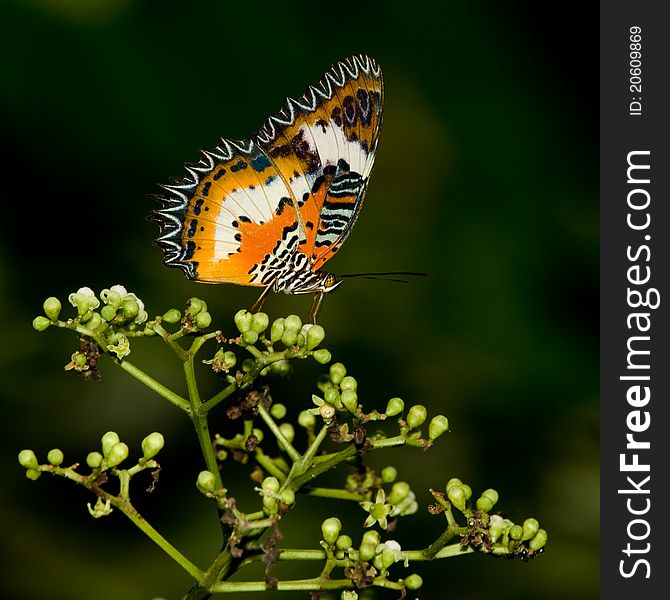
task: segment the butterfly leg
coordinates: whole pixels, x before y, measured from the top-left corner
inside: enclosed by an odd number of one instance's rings
[[[272,285],[267,285],[258,299],[254,304],[251,309],[251,313],[256,313],[260,311],[270,291],[271,291]]]
[[[315,293],[312,305],[309,314],[309,322],[316,325],[316,320],[317,316],[322,304],[324,296],[324,292],[323,291]]]

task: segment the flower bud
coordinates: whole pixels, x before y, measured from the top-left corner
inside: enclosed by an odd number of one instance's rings
[[[304,410],[299,413],[298,418],[298,424],[302,427],[306,429],[310,429],[314,427],[316,422],[315,416],[307,410]]]
[[[117,309],[111,305],[104,305],[100,311],[101,317],[106,321],[112,321],[116,317]]]
[[[466,493],[462,486],[458,485],[452,485],[447,491],[447,495],[452,504],[461,511],[465,511],[466,501]]]
[[[90,452],[86,458],[86,462],[89,467],[93,469],[98,469],[102,464],[103,459],[103,455],[98,452]]]
[[[41,471],[36,469],[27,469],[25,473],[27,478],[30,480],[35,481],[41,476]]]
[[[248,358],[248,359],[243,360],[242,364],[242,368],[243,372],[247,373],[248,372],[253,368],[255,363],[253,359]]]
[[[62,308],[61,302],[58,298],[54,297],[49,297],[44,301],[43,306],[44,311],[47,317],[52,321],[57,321]]]
[[[379,553],[381,567],[384,569],[390,568],[396,561],[396,552],[389,548],[384,548],[380,554]]]
[[[538,533],[539,529],[539,523],[536,519],[532,518],[527,518],[523,523],[523,541],[531,539]]]
[[[102,450],[105,457],[107,457],[113,446],[114,446],[121,441],[117,433],[113,431],[109,431],[103,435],[101,439]]]
[[[300,330],[302,326],[302,322],[299,316],[295,315],[289,315],[285,320],[285,329],[293,331],[297,334]]]
[[[364,533],[362,540],[362,544],[366,544],[365,543],[374,545],[375,549],[380,544],[381,538],[379,533],[375,530],[369,530]]]
[[[458,478],[451,478],[447,483],[445,488],[448,493],[449,488],[453,486],[458,486],[462,485],[462,481]]]
[[[389,496],[389,502],[394,505],[396,505],[403,501],[409,494],[411,490],[410,486],[407,482],[399,481],[393,484],[391,492]]]
[[[181,312],[175,308],[171,308],[163,314],[162,320],[169,324],[173,324],[178,323],[181,319]]]
[[[96,329],[102,325],[103,320],[100,314],[96,312],[92,312],[94,313],[89,313],[89,317],[86,321],[86,327],[92,330]]]
[[[184,314],[194,317],[202,311],[206,311],[207,307],[206,303],[201,299],[196,297],[192,297],[187,302],[187,307]]]
[[[388,401],[387,406],[385,412],[386,415],[392,417],[398,415],[403,412],[404,408],[404,403],[402,399],[395,397],[397,398],[392,398]]]
[[[407,589],[413,590],[417,590],[422,586],[423,582],[422,578],[417,574],[412,574],[408,576],[408,577],[404,579],[404,584]]]
[[[514,540],[519,540],[522,538],[523,534],[523,529],[520,525],[515,525],[510,528],[509,533],[510,538]]]
[[[195,317],[195,324],[198,329],[204,329],[210,326],[212,321],[212,318],[210,313],[206,311],[200,311]]]
[[[323,327],[316,324],[309,328],[306,334],[306,344],[308,350],[312,350],[321,344],[325,338],[325,331]]]
[[[119,442],[113,446],[106,457],[106,462],[108,467],[116,467],[128,457],[129,451],[128,447],[124,442]]]
[[[287,410],[285,405],[280,403],[274,403],[270,409],[270,413],[273,418],[278,419],[282,419],[286,416]]]
[[[37,331],[41,332],[46,330],[52,323],[49,319],[43,316],[38,316],[33,319],[32,324],[33,328]]]
[[[258,340],[258,332],[251,329],[242,334],[242,339],[246,344],[251,345],[255,344]]]
[[[291,488],[287,488],[282,491],[281,496],[281,502],[288,506],[292,506],[295,502],[295,493]]]
[[[207,470],[203,470],[198,475],[196,484],[199,490],[204,493],[213,493],[216,488],[215,477],[213,473]]]
[[[470,499],[472,495],[472,491],[470,486],[466,484],[461,484],[461,488],[464,490],[466,500]]]
[[[134,319],[139,313],[140,307],[137,301],[133,298],[129,298],[123,302],[122,309],[122,313],[125,319]]]
[[[341,594],[340,600],[358,600],[359,597],[356,591],[350,590],[343,590]]]
[[[534,551],[538,551],[546,545],[548,537],[547,532],[543,529],[539,529],[533,538],[530,540],[529,545],[530,550]]]
[[[262,430],[257,428],[252,429],[252,433],[259,443],[263,441],[264,437],[264,434]]]
[[[434,440],[449,430],[449,423],[447,417],[443,415],[437,415],[431,419],[429,426],[429,439]]]
[[[37,458],[35,454],[31,449],[25,449],[20,451],[18,455],[18,460],[21,466],[27,469],[37,469],[39,465]]]
[[[330,352],[326,349],[318,349],[313,352],[312,356],[318,363],[322,364],[326,364],[330,362],[332,357]]]
[[[263,481],[261,485],[263,491],[271,494],[275,494],[279,491],[280,487],[280,483],[276,477],[270,476],[271,477],[266,477]]]
[[[367,561],[375,558],[376,544],[362,542],[359,548],[359,558],[363,561]]]
[[[272,324],[271,329],[270,338],[273,343],[279,341],[282,337],[284,332],[285,326],[285,318],[277,318]]]
[[[336,410],[334,406],[325,402],[324,404],[319,407],[319,412],[322,418],[326,421],[330,420],[336,415]]]
[[[422,405],[415,405],[409,408],[406,420],[410,428],[413,429],[420,427],[427,418],[427,409]]]
[[[358,399],[357,394],[354,390],[349,389],[342,391],[341,398],[341,402],[344,407],[352,414],[356,414],[358,409]]]
[[[381,472],[381,478],[384,483],[391,483],[395,481],[397,477],[398,473],[396,468],[392,466],[388,466],[383,468]]]
[[[347,535],[340,535],[337,539],[335,544],[337,549],[341,551],[347,551],[352,547],[353,543],[351,537]]]
[[[164,445],[164,436],[158,432],[153,432],[144,438],[141,443],[141,447],[144,458],[148,460],[151,459],[158,454]]]
[[[492,501],[488,497],[481,495],[477,500],[476,505],[477,509],[482,511],[487,512],[491,511],[494,505]]]
[[[262,312],[258,312],[252,316],[251,328],[259,334],[263,332],[268,328],[269,324],[269,318],[267,314]]]
[[[64,456],[63,452],[59,449],[51,449],[47,455],[47,459],[49,463],[55,466],[60,466],[64,460]]]
[[[94,293],[90,288],[85,287],[80,289],[75,293],[73,293],[68,296],[70,302],[77,310],[79,316],[81,317],[87,312],[92,309],[98,308],[100,304]]]
[[[338,362],[331,365],[329,371],[329,377],[332,383],[339,384],[346,375],[346,369],[343,364]]]
[[[288,422],[284,422],[279,425],[279,429],[282,434],[288,443],[292,443],[294,439],[295,435],[295,431],[293,425]]]
[[[342,525],[340,520],[334,516],[323,521],[321,528],[323,536],[323,540],[330,545],[334,545],[340,533]]]
[[[341,380],[340,384],[340,388],[342,391],[349,390],[353,391],[357,391],[357,381],[354,377],[350,376],[346,376]]]
[[[286,328],[283,334],[281,339],[283,344],[288,347],[291,347],[297,344],[298,340],[298,333],[291,329]]]
[[[340,402],[340,395],[338,390],[334,388],[328,388],[324,394],[324,399],[328,402],[334,405],[338,405]]]
[[[235,314],[234,319],[235,324],[239,331],[243,334],[250,330],[253,319],[253,315],[248,311],[246,309],[242,309]]]

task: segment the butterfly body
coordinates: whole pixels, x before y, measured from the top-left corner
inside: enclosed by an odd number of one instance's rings
[[[263,287],[268,291],[301,294],[313,293],[322,295],[336,288],[341,282],[321,268],[336,253],[350,232],[360,212],[372,169],[382,121],[383,87],[381,71],[375,61],[364,55],[357,55],[336,64],[299,99],[289,98],[280,112],[268,118],[264,126],[247,140],[235,141],[222,138],[216,148],[203,152],[199,163],[186,166],[186,177],[163,186],[166,194],[157,197],[163,206],[150,217],[160,225],[160,237],[155,241],[164,251],[166,265],[181,268],[187,277],[203,283],[227,283]]]

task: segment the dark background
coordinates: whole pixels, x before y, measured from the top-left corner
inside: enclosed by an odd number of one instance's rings
[[[32,446],[43,458],[49,447],[62,447],[68,461],[82,460],[106,430],[115,429],[135,448],[145,434],[160,429],[167,437],[160,488],[138,503],[146,517],[197,564],[204,567],[218,549],[213,511],[192,485],[200,466],[190,425],[178,412],[104,360],[102,383],[88,384],[61,369],[77,346],[74,336],[56,330],[37,335],[29,325],[47,295],[65,297],[83,284],[98,290],[120,282],[139,295],[155,315],[195,294],[206,299],[217,325],[232,334],[231,315],[255,301],[256,291],[232,286],[197,286],[161,264],[161,251],[151,245],[156,225],[143,220],[154,204],[144,196],[197,157],[197,148],[215,146],[218,136],[245,137],[282,104],[285,95],[298,95],[338,58],[366,51],[383,65],[386,88],[384,129],[365,208],[348,242],[328,266],[336,273],[376,270],[426,270],[431,277],[404,285],[362,280],[347,281],[325,304],[320,320],[328,334],[327,346],[359,381],[359,394],[367,405],[381,407],[395,394],[449,416],[452,431],[429,454],[404,448],[371,462],[380,467],[393,461],[425,507],[429,490],[458,475],[479,491],[492,486],[501,492],[500,508],[516,522],[535,515],[550,535],[546,554],[529,564],[472,555],[416,568],[425,577],[424,598],[597,598],[598,580],[597,177],[597,5],[577,12],[566,3],[551,13],[531,2],[376,2],[321,5],[291,2],[205,2],[9,0],[0,9],[0,107],[4,161],[0,285],[3,430],[2,443],[3,597],[33,599],[175,599],[189,586],[188,577],[118,514],[94,522],[86,512],[87,494],[67,482],[44,477],[37,483],[26,481],[15,457],[19,449]],[[284,520],[285,547],[317,547],[320,520],[351,508],[350,531],[361,522],[358,508],[307,500],[298,517]],[[156,341],[133,344],[133,361],[167,384],[180,386],[179,367]],[[305,363],[274,393],[295,414],[308,402],[319,367]],[[444,524],[422,511],[402,522],[393,536],[407,549],[426,546]],[[265,306],[271,317],[307,312],[308,299],[275,295]],[[285,571],[290,577],[315,575],[316,565]],[[203,373],[203,389],[214,390],[214,379]],[[250,488],[240,471],[235,487]],[[233,468],[223,479],[236,482]]]

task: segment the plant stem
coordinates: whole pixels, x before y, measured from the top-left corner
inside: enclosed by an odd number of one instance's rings
[[[186,399],[180,396],[158,382],[144,372],[126,359],[115,361],[120,367],[139,381],[152,390],[171,403],[187,413],[191,414],[191,407]]]
[[[298,463],[302,458],[300,454],[284,436],[272,417],[266,409],[259,403],[258,406],[258,413],[271,431],[277,439],[279,445],[289,456],[294,463]]]
[[[343,489],[334,488],[313,487],[315,488],[303,488],[301,491],[307,495],[318,497],[338,499],[355,501],[356,502],[361,502],[369,500],[369,496],[348,491]]]
[[[232,383],[225,388],[200,405],[199,412],[204,415],[211,411],[214,407],[233,393],[238,389],[237,383]]]

